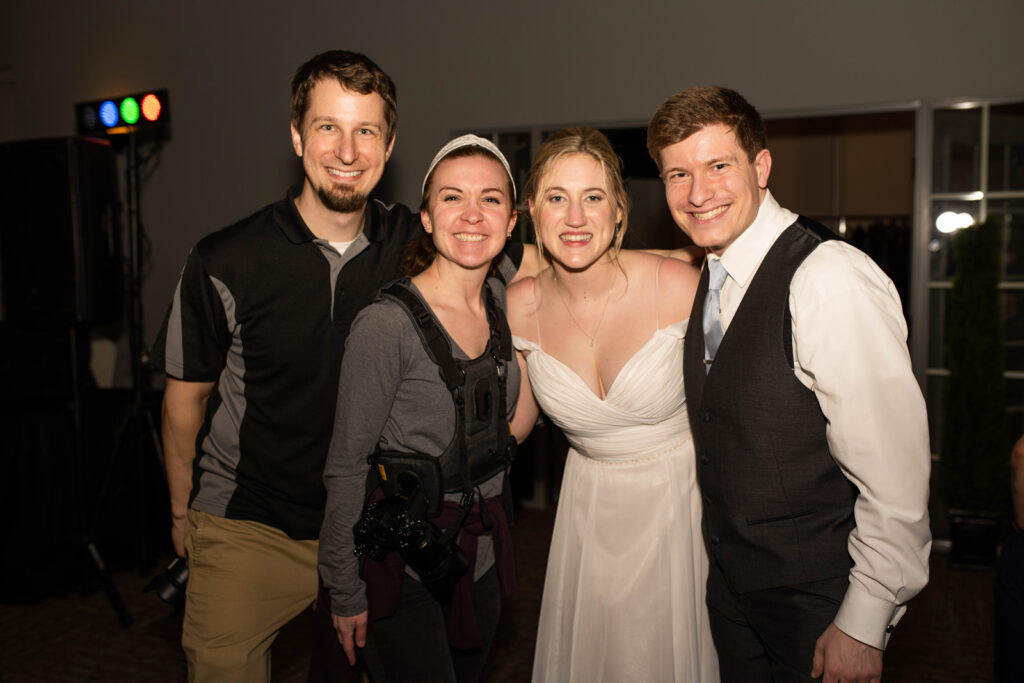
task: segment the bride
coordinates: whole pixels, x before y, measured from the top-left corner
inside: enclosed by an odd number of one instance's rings
[[[544,413],[564,431],[570,443],[548,563],[533,670],[534,682],[717,681],[718,669],[704,602],[707,561],[701,538],[701,505],[695,482],[694,456],[684,398],[682,371],[683,336],[699,273],[687,263],[645,252],[620,250],[629,212],[619,161],[605,135],[591,128],[570,128],[556,132],[543,143],[533,163],[525,194],[541,248],[551,267],[509,288],[509,318],[515,345],[525,356],[533,391]]]

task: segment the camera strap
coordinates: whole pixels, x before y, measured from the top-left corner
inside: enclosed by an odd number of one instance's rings
[[[475,494],[475,490],[470,490],[463,493],[458,506],[456,517],[452,524],[447,527],[442,534],[438,542],[445,543],[454,539],[461,529],[464,522],[474,502]],[[481,498],[481,510],[485,509]]]

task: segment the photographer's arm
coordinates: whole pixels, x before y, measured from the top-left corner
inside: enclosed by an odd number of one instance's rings
[[[184,532],[189,496],[192,485],[192,464],[196,454],[196,439],[203,422],[207,402],[214,386],[214,382],[189,382],[167,377],[162,409],[162,436],[172,518],[171,536],[175,553],[180,557],[185,557]]]
[[[515,355],[520,369],[521,375],[519,394],[515,411],[509,426],[512,434],[518,443],[522,443],[529,435],[537,420],[539,413],[539,408],[532,393],[527,371],[527,367],[525,359],[521,352],[516,351]]]
[[[355,663],[356,649],[365,646],[367,626],[367,602],[364,583],[359,574],[359,562],[354,553],[353,525],[359,520],[363,507],[368,466],[366,457],[375,450],[383,433],[403,375],[404,345],[421,345],[409,319],[395,304],[382,302],[365,308],[355,320],[348,338],[339,377],[339,388],[333,429],[324,469],[324,481],[327,497],[319,547],[319,568],[321,578],[330,595],[332,622],[349,662]]]

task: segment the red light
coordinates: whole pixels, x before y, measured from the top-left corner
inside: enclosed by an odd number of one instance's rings
[[[144,118],[149,121],[156,121],[161,114],[162,106],[160,99],[155,95],[151,93],[146,95],[142,100],[141,107],[142,113]]]

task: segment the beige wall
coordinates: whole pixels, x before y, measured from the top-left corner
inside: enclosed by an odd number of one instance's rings
[[[769,121],[768,128],[773,164],[769,186],[781,203],[805,215],[821,219],[828,217],[911,216],[913,198],[914,116],[911,111],[866,114],[816,119]]]
[[[642,123],[667,95],[690,84],[717,83],[737,88],[765,113],[855,109],[921,99],[967,96],[1021,96],[1024,92],[1023,3],[1018,0],[862,0],[855,2],[811,0],[635,1],[628,3],[527,0],[512,3],[346,2],[323,0],[158,3],[9,0],[0,7],[0,21],[15,38],[10,45],[11,89],[0,98],[13,113],[0,131],[4,140],[73,134],[73,102],[150,87],[170,89],[174,133],[144,187],[141,210],[154,250],[144,291],[146,336],[153,337],[189,245],[202,235],[280,197],[286,184],[298,176],[288,141],[288,79],[296,64],[318,51],[343,46],[370,54],[398,83],[401,115],[397,151],[383,183],[389,197],[412,203],[426,162],[452,130],[575,123]]]

